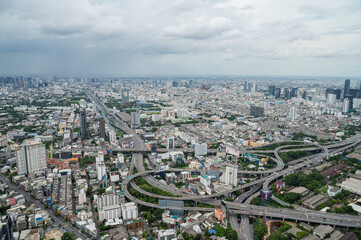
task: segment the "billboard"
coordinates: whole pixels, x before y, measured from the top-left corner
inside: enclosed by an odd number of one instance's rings
[[[261,192],[261,198],[265,200],[269,200],[272,196],[272,191],[264,189],[262,189]]]
[[[228,147],[226,147],[226,153],[231,155],[239,157],[239,151],[235,149]]]

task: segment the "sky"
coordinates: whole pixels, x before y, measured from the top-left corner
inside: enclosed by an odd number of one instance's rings
[[[0,74],[18,75],[31,74],[65,75],[74,76],[119,76],[142,75],[190,75],[194,74],[221,75],[288,75],[361,77],[361,0],[273,0],[172,0],[61,0],[0,0]]]

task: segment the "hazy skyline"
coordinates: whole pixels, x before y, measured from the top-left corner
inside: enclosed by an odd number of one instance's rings
[[[110,76],[159,74],[176,75],[203,74],[256,75],[276,75],[361,76],[361,2],[356,0],[336,1],[291,1],[287,0],[273,1],[202,1],[198,0],[168,1],[163,0],[153,1],[78,0],[74,1],[4,1],[0,0],[0,74],[33,74],[78,75],[86,76],[97,75],[105,75]]]

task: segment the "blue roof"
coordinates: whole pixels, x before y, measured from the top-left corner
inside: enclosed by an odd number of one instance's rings
[[[217,233],[215,230],[211,229],[209,229],[209,233],[212,235]]]

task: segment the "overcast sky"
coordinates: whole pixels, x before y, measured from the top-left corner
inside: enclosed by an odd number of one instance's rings
[[[60,1],[46,0],[0,0],[0,74],[40,74],[89,76],[93,75],[116,76],[157,74],[176,75],[201,74],[258,75],[306,75],[329,76],[361,76],[361,0],[355,0],[261,0],[231,0],[227,1],[207,0],[140,0],[64,0]]]

